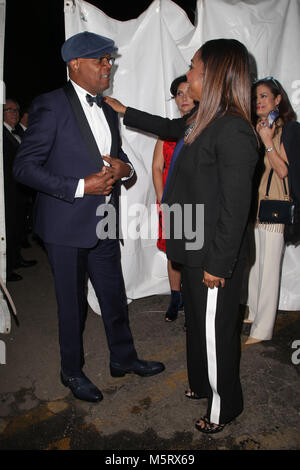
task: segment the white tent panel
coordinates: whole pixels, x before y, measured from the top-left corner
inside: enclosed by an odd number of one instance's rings
[[[205,40],[223,37],[238,39],[245,44],[255,60],[254,74],[259,78],[273,74],[287,90],[298,116],[300,111],[300,63],[297,58],[300,41],[300,1],[293,0],[197,0],[197,24],[193,26],[182,9],[169,0],[155,0],[144,13],[136,19],[123,22],[112,19],[95,7],[81,0],[65,1],[65,15],[66,37],[87,30],[112,38],[118,47],[117,72],[114,77],[110,94],[125,104],[164,116],[174,117],[178,115],[174,101],[170,99],[169,87],[173,79],[186,71],[194,53]],[[126,237],[122,248],[122,263],[128,298],[135,299],[149,295],[169,293],[165,256],[156,247],[156,240],[153,236],[147,239]],[[126,210],[122,207],[122,231],[131,216],[128,211],[139,203],[144,205],[145,211],[136,211],[135,226],[157,225],[155,218],[149,222],[152,207],[155,203],[155,194],[151,174],[152,157],[156,138],[124,127],[121,120],[123,147],[136,169],[137,183],[128,190],[122,188],[122,197],[126,199]],[[282,286],[279,309],[300,309],[300,299],[295,289],[286,279],[293,275],[294,287],[300,280],[300,250],[287,247],[283,263]],[[89,304],[98,313],[99,307],[92,288],[89,285]]]
[[[5,289],[4,282],[6,278],[6,244],[5,221],[4,192],[4,188],[1,184],[0,195],[0,272],[1,282]],[[5,22],[5,9],[6,5],[5,0],[0,0],[0,104],[2,109],[5,98],[5,85],[3,81],[3,68],[4,46]],[[4,291],[2,287],[0,287],[0,333],[9,333],[11,328],[11,321],[10,314],[7,303],[4,297]],[[1,109],[0,115],[0,180],[3,181],[3,158],[2,135],[3,114]]]

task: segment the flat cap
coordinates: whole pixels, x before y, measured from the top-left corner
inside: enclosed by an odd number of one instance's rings
[[[77,58],[97,58],[102,55],[110,53],[117,50],[114,44],[114,41],[110,39],[100,35],[86,31],[72,36],[66,40],[62,46],[61,51],[62,56],[63,60],[67,63],[71,60]]]

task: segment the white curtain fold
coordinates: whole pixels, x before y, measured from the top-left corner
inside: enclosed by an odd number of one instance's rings
[[[6,242],[5,219],[4,188],[3,181],[3,135],[2,131],[3,125],[3,114],[1,108],[0,117],[0,181],[2,181],[0,192],[0,279],[0,333],[4,333],[6,334],[10,333],[11,327],[11,319],[6,297],[7,299],[6,293],[9,295],[5,288],[6,272]],[[2,107],[5,100],[5,85],[3,79],[3,65],[4,51],[5,29],[5,14],[6,4],[5,0],[0,0],[0,106]]]

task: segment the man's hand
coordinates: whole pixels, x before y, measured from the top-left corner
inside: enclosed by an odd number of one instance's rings
[[[202,281],[205,285],[206,287],[211,288],[217,287],[221,286],[223,288],[225,285],[225,280],[226,279],[215,276],[214,276],[204,271],[203,281]]]
[[[103,160],[104,160],[110,164],[109,170],[110,169],[112,174],[116,180],[120,179],[124,177],[128,177],[130,173],[131,169],[130,166],[121,160],[117,158],[112,158],[108,155],[104,156],[102,156]]]
[[[100,172],[90,175],[84,179],[84,194],[97,195],[109,195],[112,190],[114,184],[116,180],[110,167],[104,166]]]
[[[126,107],[121,103],[117,100],[113,98],[106,96],[104,97],[104,101],[112,107],[112,109],[118,113],[125,114],[126,111]]]

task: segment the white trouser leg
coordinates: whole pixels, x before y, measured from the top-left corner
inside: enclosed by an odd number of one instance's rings
[[[249,319],[253,321],[250,333],[250,336],[262,340],[268,340],[272,338],[273,330],[277,311],[280,279],[281,264],[284,242],[282,233],[268,231],[260,227],[255,228],[255,243],[256,253],[255,262],[250,272],[249,279]]]
[[[254,263],[251,268],[249,273],[248,290],[248,301],[249,311],[248,318],[252,323],[257,313],[258,307],[258,303],[260,292],[260,278],[259,280],[260,272],[260,266],[261,262],[260,257],[260,239],[257,226],[254,230],[255,250],[254,259]]]

